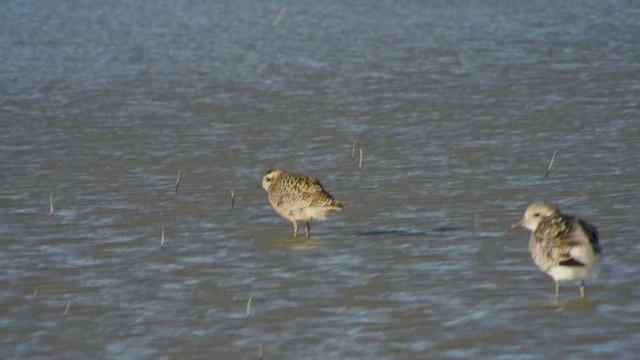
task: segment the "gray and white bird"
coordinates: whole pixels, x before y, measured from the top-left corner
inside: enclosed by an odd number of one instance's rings
[[[262,180],[262,186],[268,194],[268,199],[271,205],[278,214],[293,223],[294,231],[294,237],[298,236],[298,223],[306,223],[305,238],[308,239],[310,235],[310,221],[323,221],[330,212],[342,210],[346,206],[332,197],[317,180],[303,175],[278,169],[272,169],[266,172]]]
[[[559,287],[561,281],[581,280],[580,295],[583,299],[585,295],[584,280],[597,276],[598,270],[597,264],[601,251],[598,231],[596,227],[581,219],[561,213],[559,209],[551,203],[537,202],[530,205],[526,210],[523,219],[511,228],[523,227],[532,231],[529,241],[529,249],[534,263],[542,270],[552,277],[555,283],[556,299],[559,295]]]

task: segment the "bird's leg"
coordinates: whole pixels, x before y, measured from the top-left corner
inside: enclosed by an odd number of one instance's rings
[[[585,283],[583,279],[581,282],[580,290],[580,294],[581,298],[585,298]]]
[[[555,283],[555,296],[557,300],[559,297],[559,292],[560,284],[557,280]]]
[[[309,222],[306,222],[305,239],[309,239],[310,235],[310,226]]]
[[[294,233],[293,237],[296,238],[297,238],[298,232],[298,225],[296,221],[293,221]]]

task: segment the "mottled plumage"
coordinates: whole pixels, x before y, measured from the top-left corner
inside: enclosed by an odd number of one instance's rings
[[[557,207],[548,203],[534,203],[528,207],[522,220],[514,226],[524,227],[532,231],[529,241],[529,249],[533,260],[536,265],[554,279],[556,287],[556,298],[559,294],[559,285],[560,281],[581,280],[580,295],[584,298],[584,280],[597,275],[597,263],[601,250],[597,228],[581,219],[561,213]]]
[[[316,220],[319,221],[324,220],[330,211],[339,211],[343,209],[345,205],[334,199],[329,193],[325,191],[320,182],[312,178],[299,174],[278,169],[273,169],[266,172],[262,181],[262,186],[268,194],[268,199],[273,208],[279,215],[293,223],[294,229],[294,237],[297,237],[298,231],[298,223],[303,221],[306,225],[305,238],[309,238],[310,230],[309,222]]]

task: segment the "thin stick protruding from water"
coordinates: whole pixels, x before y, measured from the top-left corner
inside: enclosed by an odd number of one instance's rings
[[[69,301],[66,306],[66,308],[64,314],[65,318],[68,315],[71,303],[70,301]]]
[[[272,23],[273,28],[274,27],[278,26],[283,19],[286,14],[288,9],[287,7],[283,7],[280,11],[279,13]]]
[[[50,203],[50,216],[51,218],[54,214],[54,207],[52,198],[52,194],[51,192],[49,197]]]
[[[261,343],[258,347],[258,351],[257,356],[258,360],[262,360],[263,358],[263,348]]]
[[[233,189],[230,190],[231,198],[231,204],[230,208],[232,209],[234,208],[235,198],[235,193]]]
[[[175,186],[175,193],[177,193],[179,188],[180,179],[181,173],[181,169],[179,168],[177,176],[177,178]]]
[[[251,309],[252,295],[251,295],[247,303],[246,310],[246,317],[248,318],[251,314]]]
[[[161,242],[160,247],[161,249],[164,248],[165,237],[165,233],[164,226],[162,226],[161,229]]]
[[[363,150],[361,147],[359,150],[359,163],[358,167],[360,168],[362,167],[363,157]]]
[[[35,299],[38,293],[38,289],[36,288],[33,293],[32,296],[32,300]]]
[[[351,153],[352,160],[355,160],[355,152],[357,141],[358,140],[354,140],[353,144],[352,145],[352,155]]]
[[[555,158],[558,151],[559,150],[555,150],[552,156],[552,158],[549,165],[547,170],[544,176],[545,180],[547,178],[551,170],[554,163]]]

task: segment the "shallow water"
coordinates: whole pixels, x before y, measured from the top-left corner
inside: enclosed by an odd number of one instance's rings
[[[633,358],[640,351],[637,224],[640,139],[640,47],[639,7],[633,1],[584,2],[580,5],[390,1],[368,4],[304,1],[289,5],[277,26],[271,24],[286,4],[278,2],[148,2],[125,0],[102,3],[58,2],[47,4],[13,1],[0,5],[0,155],[3,175],[0,184],[0,347],[7,358],[255,359],[264,359],[551,358]],[[527,252],[527,231],[509,229],[522,215],[528,203],[547,199],[599,226],[604,252],[600,278],[587,282],[587,299],[580,300],[577,282],[561,286],[561,300],[553,300],[553,282],[534,267]],[[349,204],[347,209],[312,227],[311,241],[291,239],[292,226],[272,212],[263,190],[256,187],[266,169],[282,167],[317,177],[335,197]],[[543,177],[555,149],[559,151],[548,179]],[[181,172],[179,191],[174,192],[178,168]],[[165,247],[160,249],[161,228],[165,228]],[[54,215],[49,217],[49,196],[53,199]]]

